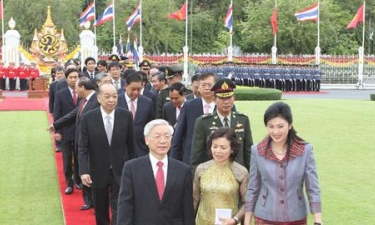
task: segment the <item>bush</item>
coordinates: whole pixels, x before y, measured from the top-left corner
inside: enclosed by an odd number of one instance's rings
[[[375,101],[375,92],[374,94],[370,94],[370,99],[373,101]]]
[[[244,88],[240,87],[235,89],[235,99],[238,101],[256,101],[275,100],[281,100],[282,95],[282,91],[276,89],[264,88]]]

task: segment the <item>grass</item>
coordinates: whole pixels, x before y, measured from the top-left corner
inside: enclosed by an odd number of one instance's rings
[[[4,225],[29,224],[63,224],[63,218],[57,180],[57,175],[50,134],[44,130],[48,124],[47,118],[45,112],[0,112],[0,125],[2,129],[0,131],[0,155],[1,159],[0,166],[0,224]]]
[[[374,192],[375,184],[375,133],[375,105],[373,101],[309,99],[290,99],[285,101],[292,107],[294,118],[294,126],[301,137],[313,144],[322,194],[323,218],[324,224],[345,225],[357,224],[364,225],[375,225],[375,196]],[[45,131],[48,123],[44,112],[0,112],[0,155],[1,159],[0,168],[0,224],[10,225],[19,224],[63,224],[63,219],[57,181],[54,154],[49,133]],[[238,110],[247,114],[250,119],[254,142],[260,141],[266,134],[266,130],[263,124],[263,113],[273,101],[258,101],[244,102],[236,102]],[[312,224],[310,215],[308,224]]]
[[[294,126],[300,136],[314,145],[314,151],[317,164],[321,190],[322,194],[323,220],[325,224],[346,225],[354,224],[367,225],[375,224],[375,196],[374,192],[375,182],[375,137],[375,103],[370,101],[347,100],[304,99],[300,100],[285,100],[292,108],[294,119]],[[254,142],[260,141],[267,133],[263,123],[263,113],[272,102],[257,102],[237,102],[238,110],[247,113],[250,118]],[[312,216],[308,216],[312,225]]]

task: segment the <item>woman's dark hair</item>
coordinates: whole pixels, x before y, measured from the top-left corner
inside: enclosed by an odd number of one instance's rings
[[[213,140],[220,138],[225,138],[230,142],[231,152],[229,159],[230,161],[234,161],[238,154],[241,148],[241,145],[237,138],[237,137],[233,129],[226,127],[221,127],[211,133],[208,137],[206,143],[208,147],[209,156],[210,155],[212,155],[211,149]]]
[[[266,127],[268,125],[267,124],[270,120],[275,118],[280,117],[287,121],[290,126],[293,122],[293,118],[291,109],[289,105],[283,102],[275,102],[266,109],[264,116],[264,123]],[[286,155],[288,160],[289,159],[290,153],[290,148],[294,140],[305,142],[302,138],[297,135],[297,131],[295,130],[293,126],[292,126],[288,133],[287,138],[286,145],[287,143],[287,149]],[[269,138],[268,143],[268,148],[270,145],[272,140],[273,139]]]

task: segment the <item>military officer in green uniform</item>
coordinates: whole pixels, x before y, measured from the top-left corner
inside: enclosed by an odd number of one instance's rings
[[[253,142],[249,118],[244,114],[232,110],[235,101],[234,96],[235,83],[229,79],[225,78],[216,82],[211,91],[215,93],[214,101],[216,105],[216,110],[211,114],[206,114],[197,118],[194,129],[191,153],[191,161],[190,161],[193,173],[194,174],[197,166],[202,163],[212,159],[212,155],[210,155],[207,146],[206,141],[209,134],[220,127],[229,127],[233,129],[237,136],[238,140],[241,144],[242,148],[235,160],[235,161],[244,166],[249,170],[250,157],[251,153],[251,146]]]

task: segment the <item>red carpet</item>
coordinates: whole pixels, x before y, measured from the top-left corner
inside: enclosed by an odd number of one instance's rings
[[[95,225],[95,217],[92,210],[81,211],[80,208],[83,205],[82,192],[81,190],[74,189],[73,194],[69,195],[65,195],[65,181],[63,169],[62,153],[55,153],[55,156],[59,187],[62,204],[63,214],[66,225]],[[5,97],[0,103],[0,111],[46,111],[47,116],[50,123],[52,123],[53,119],[52,115],[48,111],[48,98],[38,99],[28,99],[24,97]],[[53,134],[51,134],[52,143],[55,143]],[[55,145],[54,148],[50,150],[54,152]]]

